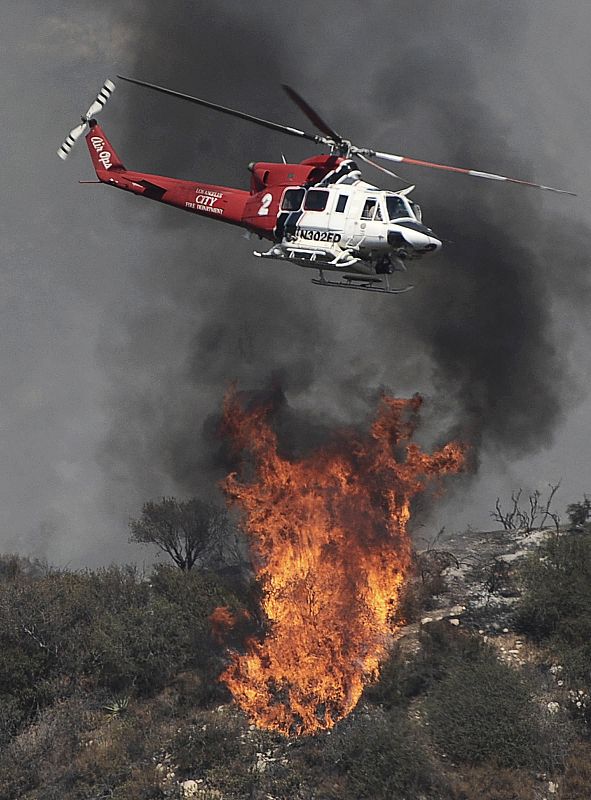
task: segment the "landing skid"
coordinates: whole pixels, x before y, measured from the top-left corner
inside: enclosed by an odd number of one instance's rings
[[[391,288],[386,275],[386,286],[377,286],[376,283],[381,283],[381,279],[375,277],[357,276],[344,276],[344,279],[340,281],[334,281],[326,280],[321,273],[321,277],[312,279],[312,283],[316,285],[358,290],[389,294],[400,294],[405,293],[413,289],[413,284],[402,288]]]

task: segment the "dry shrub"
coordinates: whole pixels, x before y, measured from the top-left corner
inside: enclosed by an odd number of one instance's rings
[[[114,790],[111,796],[113,800],[159,800],[167,797],[165,790],[162,786],[162,782],[161,778],[156,771],[154,764],[139,764],[132,768],[128,779]]]
[[[528,771],[501,769],[487,767],[488,768],[473,768],[460,775],[451,776],[454,800],[507,800],[539,800],[540,795],[539,791],[540,783],[534,781]]]
[[[573,748],[567,761],[565,774],[560,787],[560,796],[561,800],[588,800],[591,795],[591,744],[584,742],[578,742]]]
[[[173,758],[178,767],[179,776],[195,779],[203,779],[210,785],[220,789],[226,798],[249,797],[257,782],[257,774],[253,771],[259,735],[251,736],[244,718],[230,709],[224,709],[220,712],[198,712],[194,714],[192,724],[181,729],[172,742],[172,751]]]
[[[120,735],[123,723],[118,721],[110,724],[108,728],[102,732],[96,734],[96,738],[89,740],[85,747],[80,751],[77,757],[72,763],[70,769],[70,780],[73,784],[93,786],[104,783],[112,787],[118,784],[124,777],[127,771],[127,754]]]
[[[0,761],[0,798],[18,797],[42,784],[47,785],[60,781],[68,771],[79,750],[82,733],[88,724],[92,716],[81,699],[71,699],[57,704],[53,707],[40,712],[34,722],[11,741],[2,754]]]
[[[36,720],[11,742],[0,761],[0,800],[52,800],[84,800],[88,798],[109,797],[125,800],[149,800],[163,796],[152,758],[172,736],[179,724],[168,713],[162,714],[157,703],[144,702],[131,705],[123,714],[115,716],[100,707],[90,711],[82,700],[71,700],[41,711]]]
[[[120,717],[114,718],[103,713],[100,726],[91,733],[72,766],[72,771],[76,773],[78,782],[82,784],[97,785],[102,781],[121,792],[123,788],[133,785],[133,775],[137,773],[146,787],[146,797],[151,797],[148,791],[156,790],[158,783],[153,767],[152,757],[161,750],[176,728],[175,724],[168,713],[163,714],[157,701],[151,702],[145,701],[130,706],[127,712]]]
[[[435,598],[446,591],[447,585],[445,573],[450,567],[459,566],[456,558],[451,552],[430,547],[425,550],[414,554],[412,568],[402,589],[395,621],[407,624],[418,620],[424,611],[432,608],[437,605]]]

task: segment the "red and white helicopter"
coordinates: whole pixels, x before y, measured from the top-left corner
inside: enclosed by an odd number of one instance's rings
[[[321,136],[272,122],[188,95],[138,80],[118,76],[123,80],[293,136],[311,141],[328,149],[330,154],[312,156],[297,164],[259,162],[248,165],[251,174],[250,191],[132,171],[126,168],[94,117],[103,108],[116,86],[108,79],[78,126],[71,131],[57,152],[61,159],[66,159],[75,143],[84,133],[99,182],[211,219],[235,225],[273,243],[268,251],[253,253],[263,259],[273,259],[319,270],[319,278],[312,281],[319,285],[395,294],[407,291],[413,287],[393,288],[388,279],[394,271],[405,270],[405,263],[438,251],[443,242],[422,220],[421,208],[410,198],[414,185],[399,191],[385,191],[363,180],[354,157],[396,178],[403,179],[372,160],[377,159],[443,170],[496,181],[504,181],[566,194],[574,193],[531,182],[475,170],[454,167],[358,147],[338,134],[289,86],[282,87],[318,130]],[[328,280],[325,273],[341,273],[340,281]]]

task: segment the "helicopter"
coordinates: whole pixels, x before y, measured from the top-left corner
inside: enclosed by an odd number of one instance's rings
[[[412,199],[413,185],[398,191],[384,190],[364,180],[357,160],[366,163],[399,180],[404,179],[374,160],[421,166],[496,181],[508,182],[569,195],[573,192],[496,174],[446,165],[356,146],[336,132],[293,88],[283,84],[283,89],[319,132],[315,134],[264,119],[189,95],[133,78],[118,76],[123,81],[248,121],[271,130],[310,141],[330,152],[309,157],[299,163],[254,162],[249,164],[250,188],[246,190],[132,171],[126,168],[95,117],[103,108],[116,87],[112,80],[107,80],[79,124],[68,135],[56,153],[65,161],[79,137],[84,134],[96,174],[98,182],[176,207],[193,214],[244,228],[251,234],[272,242],[267,252],[253,251],[260,259],[280,261],[319,271],[312,283],[323,286],[395,294],[408,292],[413,286],[391,287],[390,275],[406,271],[406,264],[441,250],[443,241],[423,220],[420,206]],[[335,273],[340,274],[337,281],[326,277]]]

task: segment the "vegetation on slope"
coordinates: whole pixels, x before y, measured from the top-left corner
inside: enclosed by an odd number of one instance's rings
[[[590,599],[591,535],[582,524],[574,531],[551,535],[514,573],[524,592],[516,604],[515,623],[534,655],[526,666],[516,667],[500,661],[495,644],[467,625],[453,626],[447,619],[422,626],[412,648],[403,638],[394,646],[377,683],[368,688],[357,710],[329,733],[294,741],[253,729],[217,681],[225,656],[211,628],[210,614],[218,605],[238,611],[256,606],[255,590],[245,582],[202,569],[159,566],[146,575],[129,566],[79,572],[52,570],[23,558],[0,558],[0,800],[143,800],[190,797],[206,800],[239,800],[243,798],[306,800],[384,800],[396,797],[411,800],[536,800],[552,791],[557,800],[589,798],[591,749],[587,703],[591,690],[591,604]],[[431,560],[427,571],[423,556],[404,602],[405,614],[419,617],[424,607],[433,605],[432,594],[442,592],[449,558]]]

